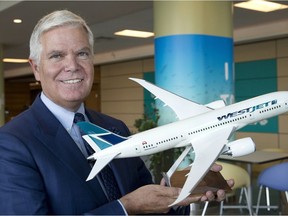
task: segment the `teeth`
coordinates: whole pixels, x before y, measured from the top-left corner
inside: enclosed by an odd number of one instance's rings
[[[68,84],[72,84],[77,83],[82,81],[82,79],[75,79],[71,80],[64,80],[63,82]]]

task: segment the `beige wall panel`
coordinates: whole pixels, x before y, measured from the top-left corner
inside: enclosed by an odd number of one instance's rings
[[[127,74],[142,73],[143,69],[143,65],[142,60],[138,60],[136,61],[124,62],[101,66],[101,77],[114,76],[126,75]]]
[[[242,132],[238,132],[237,131],[236,136],[237,139],[247,137],[251,137],[255,143],[256,145],[256,149],[260,149],[271,148],[279,148],[278,143],[278,134],[266,133],[250,133]]]
[[[282,114],[284,115],[280,115],[278,119],[279,119],[279,133],[287,133],[288,135],[288,114]]]
[[[101,83],[101,89],[114,89],[128,87],[135,86],[135,82],[127,78],[132,77],[128,75],[124,75],[122,76],[114,76],[102,78]]]
[[[107,114],[136,114],[143,113],[143,102],[138,101],[116,102],[107,102],[103,101],[101,105],[101,110]]]
[[[143,78],[143,72],[149,72],[154,71],[154,61],[152,57],[148,59],[139,60],[129,61],[131,62],[113,63],[115,64],[101,66],[101,109],[103,113],[110,115],[116,118],[120,119],[125,122],[130,130],[136,131],[134,124],[135,120],[143,117],[144,108],[143,95],[143,87],[133,81],[128,79],[130,77]]]
[[[288,57],[288,39],[286,38],[284,39],[280,39],[276,41],[277,49],[277,57]]]
[[[134,100],[141,101],[141,103],[144,99],[143,96],[144,96],[142,87],[137,87],[139,88],[130,88],[112,89],[108,89],[102,90],[102,94],[101,95],[103,99],[102,101],[121,101]]]
[[[136,78],[140,77],[140,75],[130,74],[126,75],[118,76],[114,76],[102,78],[101,83],[101,89],[113,89],[129,87],[135,87],[140,86],[140,85],[133,81],[128,78],[131,77]]]
[[[278,58],[277,61],[277,67],[278,77],[288,77],[288,58]]]
[[[238,45],[234,47],[234,61],[237,62],[248,61],[266,59],[275,58],[276,56],[276,42],[274,41],[270,41],[266,42],[262,42],[249,44],[243,45]]]
[[[280,144],[280,148],[287,152],[288,152],[288,134],[280,134],[279,136]]]
[[[114,115],[110,115],[113,116],[115,118],[122,120],[127,126],[129,129],[131,133],[136,133],[137,131],[138,130],[134,127],[135,119],[139,119],[143,117],[143,115],[141,114],[112,114]]]
[[[277,85],[278,91],[288,91],[288,77],[281,77],[277,79]]]

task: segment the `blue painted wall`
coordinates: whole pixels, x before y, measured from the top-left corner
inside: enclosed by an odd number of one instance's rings
[[[266,59],[268,60],[263,60],[244,62],[235,63],[235,98],[236,102],[237,102],[253,97],[271,92],[277,91],[277,64],[276,59]],[[246,132],[257,132],[274,133],[278,133],[278,117],[274,117],[267,120],[264,120],[253,125],[248,125],[239,131]]]

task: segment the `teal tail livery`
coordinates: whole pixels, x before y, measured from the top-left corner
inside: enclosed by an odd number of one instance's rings
[[[96,161],[87,179],[87,181],[95,177],[108,163],[114,159],[145,156],[168,150],[168,149],[185,147],[181,154],[166,173],[166,183],[169,184],[169,180],[180,164],[189,152],[193,151],[195,155],[192,166],[181,191],[174,203],[170,204],[170,206],[176,205],[190,195],[209,170],[213,163],[217,160],[220,155],[227,155],[233,157],[237,157],[249,154],[255,151],[255,143],[250,137],[246,137],[238,139],[231,139],[236,131],[245,126],[288,112],[288,91],[282,91],[269,93],[236,103],[227,106],[223,101],[213,101],[208,104],[200,104],[179,96],[144,80],[135,78],[129,78],[140,85],[153,94],[155,98],[160,100],[174,111],[178,118],[177,121],[141,132],[134,134],[127,138],[120,136],[98,126],[88,123],[78,123],[80,127],[85,133],[83,137],[96,152],[87,158]]]
[[[128,138],[120,136],[94,124],[92,124],[88,122],[80,122],[76,124],[81,128],[81,131],[85,134],[83,137],[93,149],[96,152],[98,152],[113,145],[120,143],[126,140]]]

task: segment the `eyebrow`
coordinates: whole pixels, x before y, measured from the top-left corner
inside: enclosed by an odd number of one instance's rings
[[[78,50],[79,51],[90,51],[88,52],[92,53],[92,51],[90,47],[84,47]]]
[[[52,50],[47,53],[47,56],[53,55],[54,54],[65,53],[65,51],[59,50],[55,49],[57,50]],[[90,47],[85,47],[81,48],[75,52],[83,51],[87,51],[91,53],[92,53],[92,51]]]
[[[59,50],[53,50],[49,52],[48,51],[47,56],[49,56],[56,53],[65,53],[63,51]]]

